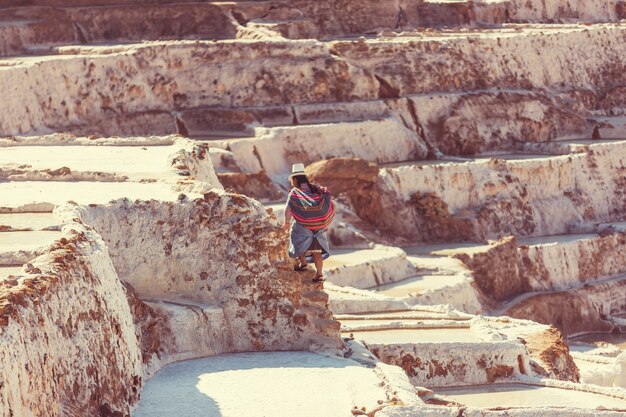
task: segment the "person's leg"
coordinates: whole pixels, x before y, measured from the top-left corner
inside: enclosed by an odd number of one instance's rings
[[[317,251],[312,253],[313,258],[317,272],[316,276],[320,277],[321,276],[323,275],[323,264],[322,253]]]
[[[297,261],[295,267],[294,265],[294,270],[297,271],[303,271],[307,270],[308,262],[307,264],[306,258],[306,254],[300,255],[302,256],[297,257]]]

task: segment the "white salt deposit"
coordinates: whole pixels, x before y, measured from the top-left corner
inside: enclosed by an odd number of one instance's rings
[[[413,274],[413,267],[407,259],[405,252],[398,248],[380,245],[376,245],[372,248],[359,250],[349,249],[332,250],[332,255],[324,264],[328,280],[334,284],[342,286],[348,286],[356,288],[369,288],[386,283],[401,280]]]
[[[399,298],[403,298],[412,295],[416,295],[428,290],[432,290],[457,285],[466,281],[467,277],[460,275],[445,276],[439,275],[423,275],[419,276],[415,276],[398,282],[382,285],[372,289],[383,295]]]
[[[0,226],[7,226],[13,229],[41,230],[53,227],[60,226],[61,222],[53,213],[0,213]]]
[[[408,255],[420,255],[429,254],[443,256],[450,256],[459,253],[465,253],[470,254],[486,252],[490,247],[489,245],[471,242],[466,242],[464,243],[448,243],[440,244],[418,245],[403,248]]]
[[[332,257],[327,260],[324,265],[326,269],[330,269],[334,267],[346,266],[369,262],[374,262],[393,257],[398,255],[396,251],[391,251],[385,248],[381,247],[381,249],[364,249],[360,250],[340,249],[336,249],[332,251]]]
[[[3,148],[0,154],[0,167],[4,165],[29,165],[34,169],[57,169],[63,167],[68,167],[73,171],[89,171],[113,173],[135,177],[147,176],[151,178],[172,176],[173,172],[170,168],[169,156],[175,153],[181,147],[173,146],[152,146],[148,147],[138,146],[22,146],[16,147]]]
[[[140,199],[156,199],[170,201],[175,200],[179,194],[160,183],[133,183],[129,182],[121,183],[68,182],[33,182],[14,182],[0,183],[0,207],[20,207],[32,204],[45,202],[54,205],[61,204],[71,200],[81,204],[87,204],[91,203],[100,204],[108,203],[110,200],[125,197],[131,200]]]
[[[373,369],[359,365],[354,361],[302,352],[282,352],[278,353],[247,353],[223,355],[169,365],[147,382],[142,392],[142,398],[137,409],[132,413],[133,417],[203,417],[211,416],[232,417],[294,417],[318,417],[322,416],[349,417],[354,406],[365,407],[371,411],[379,400],[386,400],[385,390]]]
[[[61,233],[56,231],[27,231],[23,232],[0,232],[0,252],[26,250],[32,250],[44,247],[56,239],[61,237]]]
[[[22,273],[23,267],[21,266],[0,266],[0,280],[5,279],[10,275],[19,275]]]

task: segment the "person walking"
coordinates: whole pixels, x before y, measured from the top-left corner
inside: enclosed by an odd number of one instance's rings
[[[292,173],[288,176],[292,187],[289,193],[286,204],[284,218],[284,228],[290,230],[289,257],[299,260],[294,268],[297,272],[306,270],[309,262],[313,261],[317,272],[312,282],[321,282],[325,280],[323,274],[323,261],[330,256],[329,243],[325,231],[335,217],[335,207],[330,193],[327,188],[309,182],[304,169],[304,164],[299,163],[292,166]]]

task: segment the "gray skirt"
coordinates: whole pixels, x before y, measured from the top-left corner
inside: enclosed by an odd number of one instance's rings
[[[310,257],[310,251],[321,251],[323,259],[327,259],[330,255],[329,244],[325,231],[322,229],[313,231],[294,221],[291,224],[290,232],[289,255],[292,258],[297,258],[304,255],[308,258]]]

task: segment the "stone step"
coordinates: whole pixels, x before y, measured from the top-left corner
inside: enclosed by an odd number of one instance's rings
[[[482,296],[499,298],[498,294],[489,293],[488,288],[502,286],[491,277],[483,271],[514,270],[519,277],[515,278],[502,272],[508,281],[522,280],[527,284],[517,289],[523,293],[514,300],[507,302],[503,307],[494,311],[494,315],[510,314],[513,310],[519,311],[517,317],[532,318],[528,314],[520,316],[523,307],[517,305],[531,305],[533,298],[581,290],[590,291],[598,287],[600,291],[608,285],[622,281],[621,275],[626,271],[626,263],[622,262],[621,250],[623,238],[619,224],[614,224],[608,234],[587,233],[566,235],[555,235],[521,239],[504,252],[507,243],[482,244],[478,243],[458,244],[424,245],[404,248],[416,269],[428,272],[400,281],[369,289],[377,292],[375,296],[368,291],[344,290],[329,286],[330,304],[336,313],[357,312],[392,309],[397,305],[392,300],[405,305],[447,303],[467,312],[476,313],[494,308],[482,304]],[[622,311],[619,302],[607,301],[612,315]],[[611,300],[621,293],[621,285],[616,285]],[[602,309],[589,314],[607,314],[609,310]],[[540,292],[543,288],[552,288],[548,291]],[[459,259],[469,263],[464,265]],[[479,287],[483,294],[477,292]],[[599,228],[607,228],[606,224]],[[509,267],[507,262],[513,262]]]
[[[328,294],[321,290],[313,290],[311,291],[307,291],[302,294],[303,305],[306,307],[315,306],[319,306],[324,307],[328,302],[328,298],[329,298]]]
[[[221,140],[227,143],[235,139],[253,138],[264,132],[264,128],[274,128],[300,126],[309,126],[311,130],[315,126],[322,128],[326,125],[337,123],[356,123],[382,119],[390,115],[390,106],[383,100],[372,99],[363,101],[349,101],[309,102],[265,105],[245,105],[234,108],[230,106],[199,106],[183,109],[178,113],[180,121],[185,127],[189,138],[206,141],[213,146]]]
[[[407,258],[417,270],[418,274],[410,278],[393,283],[378,287],[373,287],[372,290],[380,294],[401,300],[412,306],[425,305],[448,304],[461,311],[476,314],[481,312],[484,308],[480,295],[475,286],[471,271],[460,260],[441,253],[451,249],[442,245],[429,245],[429,248],[416,246],[403,248],[407,254]],[[459,245],[469,251],[480,251],[480,246],[467,245]],[[453,250],[457,245],[452,245]]]
[[[305,293],[319,291],[324,291],[324,282],[311,282],[315,275],[314,271],[307,271],[305,272],[298,272],[301,278],[302,286],[302,292]]]
[[[359,9],[343,13],[341,8],[332,10],[332,16],[324,2],[318,7],[314,4],[305,7],[299,6],[297,14],[289,8],[289,3],[284,3],[282,7],[274,7],[248,21],[247,27],[261,27],[278,33],[285,37],[295,39],[303,38],[342,39],[350,39],[359,36],[364,37],[381,36],[396,37],[418,32],[423,33],[425,28],[455,28],[454,30],[476,31],[502,27],[506,22],[524,22],[526,27],[528,22],[538,23],[573,22],[598,22],[617,21],[624,17],[624,11],[619,0],[603,0],[593,3],[578,1],[564,5],[558,4],[538,5],[533,2],[524,2],[520,0],[506,0],[483,2],[474,2],[466,0],[429,0],[410,5],[384,5],[371,1],[361,2]],[[245,14],[245,5],[237,10]],[[536,24],[535,26],[550,26]]]
[[[333,319],[333,315],[331,311],[327,309],[316,306],[301,306],[297,311],[296,309],[296,314],[303,314],[309,317],[323,319],[328,320]]]
[[[374,309],[397,309],[401,304],[405,306],[416,305],[450,304],[464,312],[478,313],[489,307],[483,305],[482,296],[477,290],[475,279],[485,296],[501,299],[497,294],[491,294],[487,288],[503,286],[483,272],[490,269],[509,268],[520,276],[514,279],[510,274],[505,278],[509,281],[519,280],[525,282],[522,287],[510,289],[515,291],[568,290],[599,282],[617,274],[626,273],[626,259],[622,263],[621,249],[623,238],[620,232],[621,223],[601,225],[595,228],[614,231],[608,234],[588,233],[521,238],[507,250],[512,256],[497,265],[488,264],[503,256],[500,242],[488,244],[476,243],[423,245],[404,247],[408,259],[419,273],[402,280],[367,288],[377,293],[376,297],[370,291],[341,290],[331,286],[327,289],[331,297],[330,303],[335,312],[362,312]],[[511,286],[511,281],[503,287]]]
[[[490,152],[492,153],[465,157],[449,157],[445,156],[440,159],[432,160],[403,161],[380,164],[380,168],[399,168],[409,166],[421,167],[422,166],[430,166],[439,168],[447,165],[494,160],[513,161],[519,161],[550,158],[561,155],[562,154],[542,153],[544,154],[534,153],[518,153],[496,152]]]
[[[406,117],[411,117],[410,110],[405,108],[409,102],[420,101],[422,97],[411,96],[407,99],[399,99],[394,102],[384,100],[353,102],[337,102],[264,107],[245,107],[234,110],[230,108],[200,108],[185,110],[180,113],[180,122],[184,124],[189,132],[187,136],[196,140],[204,141],[213,146],[227,147],[229,142],[255,138],[264,129],[250,127],[260,125],[266,128],[280,128],[345,123],[361,123],[370,120],[378,120],[397,113],[407,123]],[[513,142],[499,144],[494,151],[487,147],[475,156],[452,156],[459,152],[455,151],[448,155],[442,154],[435,160],[400,160],[382,163],[381,167],[392,168],[407,165],[423,166],[491,159],[515,160],[538,159],[559,155],[586,151],[588,147],[622,141],[626,138],[626,118],[614,117],[605,117],[598,119],[589,118],[589,126],[587,130],[555,138],[549,137],[538,142],[530,138],[516,137]],[[477,92],[476,94],[491,95],[489,91]],[[590,139],[592,134],[600,136],[600,139]],[[409,123],[411,130],[418,127]],[[457,93],[458,100],[464,93]],[[520,89],[516,94],[524,94]]]
[[[75,133],[135,136],[202,131],[193,121],[193,116],[187,113],[189,130],[179,118],[181,111],[197,108],[231,108],[246,107],[253,103],[258,107],[330,102],[346,100],[336,96],[337,90],[314,92],[312,79],[306,77],[297,81],[288,102],[275,96],[271,91],[274,87],[258,85],[248,76],[235,81],[224,74],[249,68],[259,58],[281,64],[272,70],[279,77],[270,83],[282,89],[285,74],[289,78],[293,68],[325,68],[328,63],[346,76],[357,75],[366,77],[352,87],[344,83],[338,89],[347,89],[351,101],[375,99],[370,82],[375,82],[374,78],[353,67],[338,68],[338,62],[330,64],[331,55],[322,43],[279,41],[270,45],[263,41],[229,41],[217,42],[201,41],[162,41],[147,43],[92,46],[78,46],[59,48],[57,55],[20,57],[0,60],[0,66],[7,77],[10,73],[18,77],[12,85],[29,90],[34,80],[24,78],[23,71],[27,69],[29,74],[47,76],[51,84],[63,87],[45,92],[50,95],[50,106],[35,114],[28,114],[24,111],[15,113],[10,122],[2,118],[1,135],[33,134],[37,132],[68,131]],[[185,69],[194,73],[193,82],[177,83],[175,100],[171,89],[157,87],[155,79],[164,87],[180,76],[178,68],[183,61]],[[75,105],[73,99],[87,84],[92,95],[81,101],[80,111]],[[81,75],[75,83],[65,85],[59,72]],[[124,80],[117,93],[111,90],[110,77],[119,77]],[[218,62],[213,60],[214,53],[222,53],[233,58]],[[34,105],[36,96],[30,94],[23,96],[24,104]],[[89,61],[92,73],[87,77],[83,77],[85,60]],[[112,102],[121,109],[114,114],[109,109]],[[273,53],[278,45],[287,55]],[[172,62],[172,66],[162,66],[161,59]],[[131,77],[122,67],[135,69]],[[229,90],[235,100],[228,99],[224,89]],[[269,87],[270,94],[259,94],[261,90]],[[125,93],[133,90],[134,99]],[[304,65],[303,56],[308,57]],[[219,67],[225,70],[216,72]],[[291,54],[295,60],[288,59]],[[207,121],[214,117],[209,115]]]
[[[313,323],[317,329],[323,330],[328,335],[336,335],[339,331],[341,326],[339,322],[333,319],[314,319]]]
[[[613,149],[621,151],[626,147],[626,139],[622,138],[600,139],[596,140],[590,139],[569,139],[557,140],[541,143],[527,143],[523,145],[538,150],[545,149],[542,153],[536,152],[521,152],[493,151],[486,153],[470,156],[457,157],[443,156],[439,159],[431,160],[412,160],[394,162],[379,164],[381,168],[392,169],[410,167],[432,167],[432,169],[444,169],[447,167],[453,168],[456,164],[478,163],[492,161],[503,161],[511,164],[512,168],[521,165],[528,161],[538,160],[546,164],[551,163],[564,155],[575,153],[583,153],[591,151],[609,150]]]

